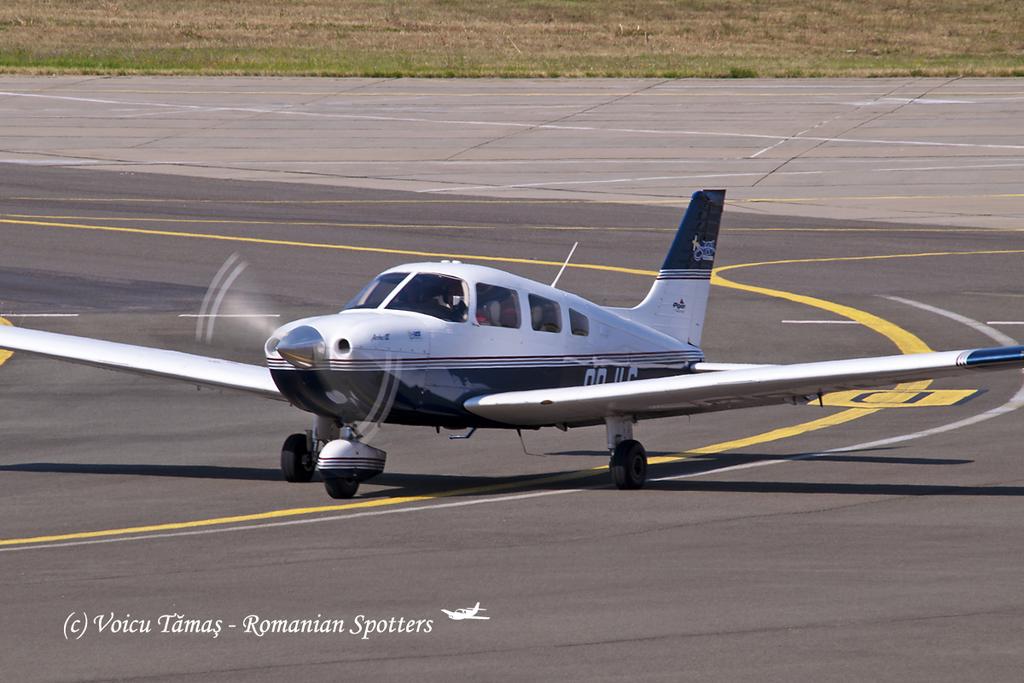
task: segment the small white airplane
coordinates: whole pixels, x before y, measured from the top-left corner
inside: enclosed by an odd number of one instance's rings
[[[457,620],[473,619],[484,620],[491,619],[487,616],[478,616],[478,613],[487,610],[480,607],[480,603],[479,600],[473,608],[459,608],[453,611],[441,609],[450,619]]]
[[[281,468],[287,481],[309,481],[318,470],[331,497],[352,498],[360,483],[384,471],[386,453],[363,442],[366,427],[380,422],[463,430],[467,439],[479,428],[514,429],[561,428],[605,424],[612,480],[620,489],[640,489],[647,476],[645,448],[632,437],[637,420],[811,400],[831,391],[877,387],[897,382],[1024,366],[1024,346],[1015,346],[776,365],[706,363],[700,344],[725,193],[722,189],[695,192],[660,271],[645,299],[634,308],[601,307],[577,295],[496,269],[450,261],[403,264],[379,274],[338,313],[296,320],[277,329],[265,343],[266,367],[177,352],[5,326],[0,327],[0,347],[106,368],[243,391],[289,403],[314,415],[311,430],[287,437],[281,451]]]

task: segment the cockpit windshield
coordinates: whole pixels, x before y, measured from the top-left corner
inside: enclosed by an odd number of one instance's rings
[[[377,308],[398,285],[410,274],[406,273],[393,272],[380,275],[368,284],[352,299],[346,304],[343,310]]]
[[[467,302],[468,290],[464,281],[455,277],[426,273],[420,273],[413,277],[398,293],[387,306],[388,309],[410,311],[424,314],[451,322],[466,322],[468,310]]]

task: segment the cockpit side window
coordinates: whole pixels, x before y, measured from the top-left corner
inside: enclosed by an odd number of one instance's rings
[[[530,294],[528,298],[530,306],[532,326],[534,330],[540,331],[557,333],[561,331],[561,320],[560,305],[555,301],[542,297],[536,295]]]
[[[589,319],[584,315],[574,309],[570,308],[569,311],[570,326],[572,335],[583,336],[589,336]]]
[[[476,286],[476,322],[482,326],[491,326],[511,328],[520,328],[520,309],[517,291],[503,287],[479,282]]]
[[[398,285],[409,275],[408,273],[392,272],[378,276],[368,284],[352,299],[346,304],[343,310],[356,309],[368,309],[377,308]]]
[[[414,276],[394,297],[388,305],[386,309],[411,311],[428,315],[450,322],[465,322],[468,317],[467,295],[468,291],[465,281],[455,277],[428,273],[421,273]]]

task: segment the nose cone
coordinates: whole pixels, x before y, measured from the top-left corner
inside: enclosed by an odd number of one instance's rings
[[[276,350],[279,355],[295,367],[302,369],[312,368],[317,364],[327,359],[327,346],[325,340],[315,328],[306,325],[294,328],[277,343]]]

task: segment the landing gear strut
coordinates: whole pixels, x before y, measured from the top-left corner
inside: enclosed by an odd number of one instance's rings
[[[647,460],[646,451],[640,443],[632,438],[632,428],[633,422],[632,418],[616,417],[611,417],[606,419],[608,446],[611,453],[609,468],[613,482],[618,489],[641,489],[646,481],[647,469]]]

